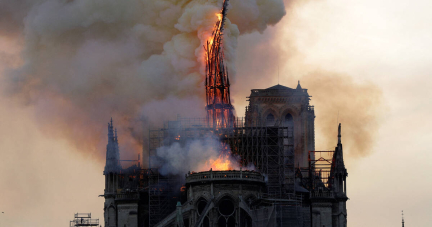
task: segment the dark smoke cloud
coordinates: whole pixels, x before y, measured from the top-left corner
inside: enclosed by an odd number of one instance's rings
[[[85,152],[97,156],[104,153],[106,122],[113,116],[115,126],[119,127],[119,136],[122,152],[136,153],[140,151],[143,132],[142,119],[158,124],[164,119],[174,119],[178,113],[191,116],[202,115],[204,104],[203,74],[204,70],[203,58],[204,54],[202,46],[211,32],[223,1],[207,0],[172,1],[164,0],[132,0],[127,2],[112,0],[74,1],[41,0],[37,1],[0,1],[0,28],[5,28],[0,35],[7,38],[21,37],[24,43],[21,56],[22,64],[17,67],[7,69],[8,92],[21,102],[32,107],[39,120],[38,122],[43,132],[54,137],[68,140]],[[242,33],[265,30],[267,26],[277,23],[285,14],[284,3],[280,0],[233,1],[229,11],[225,29],[225,55],[230,74],[234,80],[236,70],[234,62],[236,57],[237,37]]]

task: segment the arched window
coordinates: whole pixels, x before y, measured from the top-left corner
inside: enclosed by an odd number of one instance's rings
[[[218,227],[226,227],[227,223],[226,222],[226,218],[222,216],[220,216],[218,220]]]
[[[288,113],[288,114],[285,115],[284,124],[285,126],[292,127],[294,126],[294,124],[292,115]]]
[[[294,131],[294,123],[292,115],[288,113],[288,114],[285,115],[284,122],[284,126],[287,127],[288,127],[288,135],[289,137],[293,137]]]
[[[201,215],[205,208],[207,204],[207,202],[204,198],[200,198],[197,204],[197,210],[199,215]]]
[[[219,212],[223,215],[228,216],[233,214],[235,210],[235,207],[233,202],[228,198],[226,197],[222,199],[219,205]]]
[[[269,113],[266,118],[266,126],[274,126],[275,122],[275,118],[273,114]]]
[[[236,225],[236,210],[234,202],[232,201],[230,197],[226,196],[222,198],[218,204],[218,208],[220,216],[218,220],[217,226],[220,227],[235,227]]]

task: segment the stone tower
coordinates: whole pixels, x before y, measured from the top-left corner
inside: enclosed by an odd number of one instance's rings
[[[299,82],[296,88],[294,89],[280,85],[279,84],[265,89],[255,89],[251,90],[251,94],[248,98],[249,104],[246,108],[246,121],[245,123],[247,127],[256,127],[254,126],[265,127],[282,126],[290,128],[293,135],[293,147],[295,159],[295,165],[302,167],[308,167],[308,152],[315,150],[314,119],[314,107],[309,105],[310,97],[306,89],[303,89]]]
[[[115,198],[117,191],[119,183],[119,174],[121,170],[120,161],[118,142],[117,135],[117,131],[113,127],[113,123],[111,118],[111,122],[108,125],[108,141],[106,155],[106,165],[104,170],[105,180],[105,187],[104,196],[105,200],[104,209],[104,213],[105,227],[116,227],[117,221],[117,207],[115,202]]]

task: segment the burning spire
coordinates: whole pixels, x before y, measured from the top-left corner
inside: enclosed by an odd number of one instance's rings
[[[230,97],[230,89],[229,91],[230,84],[228,74],[228,70],[224,65],[223,60],[224,56],[223,47],[223,32],[225,19],[227,11],[228,0],[224,0],[223,7],[220,13],[215,15],[219,18],[218,19],[213,30],[212,35],[207,42],[207,47],[205,47],[206,55],[206,79],[205,83],[206,91],[206,100],[207,104],[206,108],[207,114],[207,119],[209,127],[220,128],[232,127],[234,123],[234,108],[231,104]]]

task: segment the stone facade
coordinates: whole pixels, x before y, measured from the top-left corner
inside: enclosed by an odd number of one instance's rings
[[[184,226],[233,226],[250,227],[256,225],[252,223],[260,221],[256,217],[260,217],[268,221],[272,214],[273,208],[270,206],[263,212],[251,209],[253,202],[262,197],[262,193],[265,189],[265,177],[261,174],[257,172],[245,171],[212,171],[189,174],[186,177],[187,201],[181,205],[181,214]],[[157,226],[180,226],[177,217],[178,212],[177,210],[160,222]]]
[[[329,162],[328,175],[323,176],[320,168],[311,165],[310,159],[314,160],[315,141],[314,130],[314,108],[309,105],[310,97],[305,89],[298,84],[296,89],[278,85],[265,89],[256,89],[251,92],[249,105],[246,109],[246,118],[245,127],[250,127],[252,132],[257,132],[255,128],[273,128],[279,133],[277,125],[292,129],[293,137],[289,137],[290,141],[276,141],[268,146],[284,146],[283,150],[275,149],[275,152],[293,151],[296,165],[295,177],[288,181],[286,175],[281,179],[277,179],[285,188],[288,184],[293,190],[276,197],[270,192],[271,179],[257,168],[257,172],[240,170],[232,171],[209,171],[197,173],[190,173],[186,175],[184,186],[180,193],[178,184],[171,188],[159,181],[161,176],[152,169],[141,169],[139,164],[126,169],[121,168],[117,137],[112,122],[108,125],[108,138],[106,166],[104,170],[105,182],[104,227],[115,227],[173,226],[180,227],[199,226],[252,227],[275,226],[311,227],[347,227],[347,214],[346,203],[347,199],[346,180],[348,174],[344,164],[340,124],[338,132],[338,142],[334,151],[330,151],[333,155]],[[163,193],[163,199],[171,200],[163,206],[161,202],[153,205],[151,201],[157,201]],[[279,154],[273,156],[275,162],[286,166],[286,159],[280,159]],[[159,213],[155,206],[163,207],[166,213]],[[264,149],[260,144],[253,149]],[[170,194],[169,190],[176,191],[176,194]],[[151,220],[152,215],[158,216]],[[176,180],[183,178],[176,176]],[[156,178],[159,183],[154,183]]]
[[[315,118],[314,109],[309,103],[310,97],[306,89],[302,89],[299,83],[296,89],[289,88],[281,85],[276,85],[266,89],[252,89],[249,98],[249,103],[245,114],[247,127],[256,125],[265,126],[271,126],[280,125],[289,127],[293,127],[294,137],[294,142],[295,164],[304,167],[308,167],[308,151],[315,150],[314,119]]]

